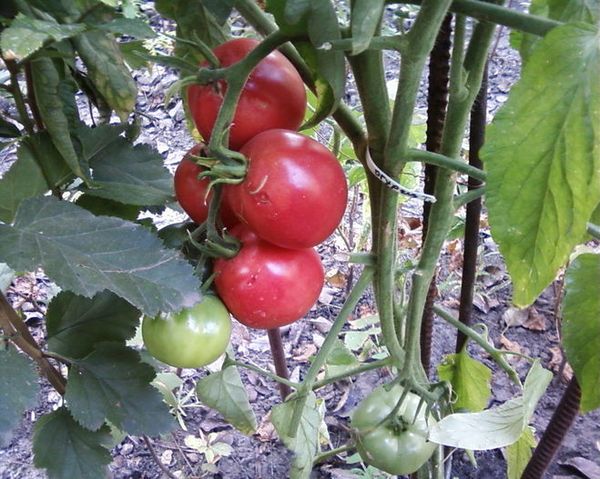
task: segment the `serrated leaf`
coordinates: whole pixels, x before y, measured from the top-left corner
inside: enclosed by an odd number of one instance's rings
[[[451,384],[457,399],[453,406],[456,411],[462,409],[474,412],[483,410],[486,406],[491,395],[491,380],[492,372],[487,366],[471,358],[464,348],[460,353],[447,355],[439,365],[437,369],[440,380],[447,381]]]
[[[121,203],[119,202],[99,197],[92,196],[87,194],[82,194],[75,202],[75,204],[89,211],[97,216],[112,216],[131,221],[135,221],[139,215],[140,210],[140,206]]]
[[[353,2],[351,18],[351,28],[352,42],[351,55],[356,55],[361,53],[367,49],[374,35],[381,20],[385,4],[385,0],[357,0]]]
[[[76,133],[82,148],[82,156],[89,164],[92,169],[93,187],[84,189],[87,194],[127,204],[138,205],[162,205],[173,199],[173,177],[164,166],[162,156],[147,145],[138,145],[134,146],[124,138],[119,135],[123,128],[104,125],[97,128],[79,128]]]
[[[10,26],[2,31],[0,42],[0,46],[6,58],[13,56],[15,59],[20,60],[30,55],[42,47],[46,41],[53,40],[57,42],[78,34],[85,30],[85,25],[81,24],[60,24],[52,20],[41,20],[32,18],[19,13],[15,19],[11,22]]]
[[[272,409],[271,416],[271,420],[277,431],[280,438],[287,448],[294,452],[294,460],[291,467],[290,474],[291,479],[308,479],[313,466],[313,461],[319,449],[319,436],[320,416],[317,407],[316,397],[313,392],[309,392],[305,403],[296,437],[291,439],[288,435],[288,431],[294,411],[298,399],[287,401],[276,406]]]
[[[163,402],[161,393],[150,385],[156,374],[153,368],[147,364],[140,362],[140,353],[117,343],[102,343],[96,345],[95,350],[85,358],[72,363],[67,384],[65,398],[72,415],[82,426],[95,431],[107,420],[126,433],[137,435],[157,435],[170,431],[175,423],[169,413],[167,405]]]
[[[471,450],[486,450],[509,446],[517,441],[528,425],[538,401],[544,393],[552,378],[552,373],[544,369],[536,359],[530,370],[525,382],[522,396],[508,401],[501,405],[481,412],[469,413],[457,413],[448,415],[430,429],[429,440],[439,444]]]
[[[23,201],[17,213],[14,226],[0,224],[0,257],[14,269],[31,271],[40,266],[60,287],[88,297],[107,289],[128,301],[149,316],[155,316],[160,311],[172,311],[191,306],[200,301],[199,280],[194,276],[192,267],[175,251],[163,248],[161,241],[144,227],[112,217],[97,217],[73,204],[48,197],[40,197]]]
[[[583,24],[569,25],[553,29],[548,33],[523,70],[522,78],[513,89],[507,102],[497,115],[488,131],[486,143],[481,153],[487,172],[487,204],[492,233],[505,259],[514,284],[513,302],[520,307],[530,304],[554,278],[558,270],[566,261],[573,247],[583,238],[587,221],[600,200],[600,87],[600,46],[597,29]]]
[[[31,360],[24,355],[19,353],[13,348],[5,349],[5,345],[0,342],[0,446],[5,446],[11,436],[11,432],[19,423],[23,414],[26,410],[36,405],[39,388],[37,374]]]
[[[147,39],[156,37],[156,34],[153,29],[149,26],[147,22],[139,18],[116,18],[106,23],[102,23],[94,26],[95,28],[117,34],[125,34],[129,36],[141,39]]]
[[[527,427],[523,432],[517,442],[507,447],[506,453],[507,469],[507,479],[520,479],[532,455],[532,450],[536,445],[536,441],[531,427]]]
[[[562,311],[563,320],[562,327],[563,343],[565,350],[566,357],[573,369],[582,392],[580,407],[582,412],[588,412],[600,407],[600,349],[598,345],[600,341],[600,255],[594,254],[581,254],[571,263],[566,273],[566,285]]]
[[[36,423],[33,440],[34,463],[36,467],[46,469],[49,479],[99,479],[107,476],[108,471],[106,467],[111,461],[110,452],[103,446],[110,441],[110,433],[108,428],[104,427],[97,431],[93,432],[83,428],[72,418],[67,409],[63,406],[57,410],[40,418]]]
[[[196,387],[196,394],[201,401],[208,406],[220,412],[227,421],[243,433],[249,435],[255,433],[257,426],[255,416],[250,406],[246,391],[242,382],[237,368],[233,366],[227,366],[222,370],[199,380]]]
[[[52,143],[47,133],[38,133],[23,140],[17,151],[17,160],[0,180],[0,220],[8,223],[12,221],[21,202],[25,199],[37,196],[47,192],[50,188],[48,181],[52,182],[52,186],[57,186],[70,176],[70,170]],[[36,155],[39,159],[43,152],[43,161],[36,161]]]
[[[123,343],[134,336],[139,323],[140,315],[139,311],[127,302],[109,291],[104,291],[95,295],[92,299],[77,295],[65,290],[53,298],[49,305],[46,317],[49,350],[70,358],[82,358],[92,352],[95,344],[106,341],[121,342]]]

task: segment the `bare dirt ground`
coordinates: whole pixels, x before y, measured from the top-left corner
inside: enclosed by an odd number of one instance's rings
[[[242,376],[260,425],[257,433],[251,437],[243,436],[222,420],[219,414],[198,404],[193,396],[188,404],[185,427],[169,437],[153,438],[153,453],[139,437],[125,437],[113,450],[114,461],[109,468],[114,479],[165,477],[163,469],[178,477],[208,477],[234,479],[287,478],[291,455],[278,440],[267,416],[269,409],[280,401],[277,385],[243,369]],[[484,219],[481,237],[480,270],[474,321],[486,323],[495,345],[541,358],[544,367],[555,371],[555,378],[537,408],[533,422],[538,436],[543,432],[563,391],[570,372],[564,365],[559,345],[555,314],[557,285],[551,286],[528,312],[518,313],[510,308],[510,285],[496,246],[488,234]],[[348,251],[343,238],[338,233],[319,248],[329,277],[319,301],[305,319],[283,330],[284,344],[292,379],[299,380],[308,368],[310,358],[320,346],[333,319],[340,308],[349,285],[356,276],[345,263],[338,261],[338,253]],[[176,79],[175,73],[156,66],[152,71],[136,72],[140,92],[137,108],[145,113],[140,141],[154,146],[163,155],[168,166],[173,168],[193,142],[187,129],[181,100],[175,99],[165,107],[162,94]],[[547,476],[557,479],[576,477],[600,478],[600,411],[577,419]],[[22,423],[6,447],[0,449],[0,479],[45,478],[45,473],[33,467],[31,447],[32,425],[39,416],[59,406],[62,398],[43,380],[38,406],[24,415]],[[332,448],[342,445],[348,437],[348,417],[353,408],[375,385],[387,380],[389,372],[382,370],[323,389],[319,395],[325,399]],[[37,340],[43,343],[45,336],[44,313],[52,287],[42,272],[19,277],[10,287],[7,294],[15,307],[22,310]],[[519,69],[518,55],[508,45],[506,31],[501,31],[490,69],[489,111],[492,115],[505,100]],[[475,454],[477,467],[472,466],[463,453],[454,453],[451,477],[491,479],[506,477],[504,456],[500,450]],[[269,369],[271,362],[267,334],[238,325],[234,331],[232,342],[238,358]],[[448,248],[441,261],[440,300],[449,309],[456,308],[460,281],[462,243],[457,241],[448,241]],[[316,468],[312,477],[338,479],[388,476],[370,475],[358,464],[349,464],[347,455],[341,455]],[[364,342],[356,349],[378,351],[378,337],[357,326],[361,320],[374,313],[372,298],[368,293],[355,311],[343,337],[348,340],[347,332],[363,332]],[[216,442],[232,445],[233,453],[218,460],[213,467],[204,469],[206,458],[188,437],[207,437]],[[518,394],[504,375],[476,347],[471,352],[494,370],[492,406]],[[444,322],[435,320],[433,364],[444,354],[454,351],[454,335]],[[399,235],[400,246],[415,253],[420,236],[420,224],[406,221]],[[347,237],[357,236],[364,222],[360,208],[348,211],[343,228]],[[182,398],[206,371],[183,370]],[[14,151],[5,150],[0,157],[0,175],[14,159]],[[181,212],[170,210],[159,220],[165,224],[183,219]],[[417,217],[418,207],[409,204],[404,207],[404,216]],[[528,363],[521,361],[515,365],[524,378]],[[356,97],[350,82],[348,100],[355,105]],[[387,58],[390,71],[395,71],[396,58]]]

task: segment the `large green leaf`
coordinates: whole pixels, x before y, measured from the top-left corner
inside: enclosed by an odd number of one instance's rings
[[[5,345],[1,344],[0,350],[0,446],[5,445],[10,436],[11,431],[18,425],[25,410],[32,407],[36,404],[39,387],[37,380],[37,375],[32,363],[27,357],[19,353],[13,348],[5,349]]]
[[[196,389],[196,394],[201,401],[208,406],[220,412],[227,421],[243,433],[249,435],[255,432],[257,426],[255,416],[250,406],[245,388],[242,382],[237,368],[233,366],[226,366],[223,370],[205,377],[198,381]]]
[[[566,291],[563,302],[563,319],[562,328],[563,340],[566,356],[574,371],[582,391],[581,406],[582,412],[587,412],[600,407],[600,259],[600,255],[594,254],[582,254],[577,257],[567,269],[566,278]]]
[[[8,58],[12,55],[15,59],[20,60],[30,55],[42,47],[45,42],[50,40],[59,41],[78,34],[85,30],[85,25],[81,24],[60,24],[53,20],[42,20],[29,17],[19,13],[9,26],[2,32],[0,40],[0,47],[4,53],[4,57]]]
[[[490,385],[492,373],[490,369],[482,363],[471,358],[464,348],[460,353],[447,355],[438,367],[438,374],[441,379],[450,383],[456,395],[456,401],[454,404],[454,410],[465,410],[474,412],[483,410],[486,406],[491,395],[491,389]]]
[[[15,270],[33,270],[40,266],[60,287],[88,297],[107,289],[124,298],[147,315],[154,316],[160,311],[172,311],[191,306],[200,300],[199,281],[194,275],[192,267],[182,259],[177,251],[165,249],[159,239],[144,227],[112,217],[97,217],[73,204],[48,197],[27,199],[20,205],[13,227],[0,224],[0,257]]]
[[[105,427],[97,431],[93,432],[83,428],[72,418],[67,409],[63,406],[57,410],[40,418],[36,423],[33,441],[34,461],[35,467],[46,468],[49,479],[100,479],[106,477],[108,472],[106,467],[111,461],[110,453],[105,446],[111,440],[109,429]]]
[[[54,187],[60,184],[70,176],[70,170],[52,143],[47,133],[38,133],[22,141],[17,152],[17,160],[0,180],[0,220],[8,223],[12,221],[17,210],[22,200],[40,195],[50,190],[49,181]]]
[[[511,445],[517,441],[527,427],[537,404],[552,379],[552,373],[541,367],[537,360],[531,368],[526,379],[522,397],[510,400],[499,406],[481,412],[469,413],[456,413],[447,416],[431,428],[429,440],[439,444],[471,450],[488,450]]]
[[[102,23],[94,26],[99,29],[118,34],[122,34],[141,39],[156,38],[156,34],[153,29],[149,26],[147,22],[139,18],[117,18],[106,23]]]
[[[532,451],[536,444],[535,436],[531,427],[527,427],[523,432],[517,442],[507,447],[506,451],[507,473],[507,479],[520,479],[532,455]]]
[[[157,435],[170,431],[174,424],[173,418],[169,413],[168,407],[162,400],[162,395],[151,384],[156,374],[154,369],[149,365],[141,362],[139,352],[117,343],[102,343],[96,345],[95,350],[85,358],[72,363],[67,384],[65,398],[72,415],[81,425],[91,430],[98,430],[108,420],[122,431],[136,435]]]
[[[352,47],[351,54],[354,55],[361,53],[367,49],[380,23],[385,4],[385,0],[357,0],[353,2],[351,20]]]
[[[481,153],[487,172],[487,204],[492,232],[504,256],[514,284],[514,303],[519,306],[529,305],[554,278],[559,268],[564,265],[573,248],[583,238],[587,222],[600,199],[600,46],[598,28],[579,24],[562,26],[551,31],[540,44],[523,70],[522,78],[513,89],[505,106],[500,110],[488,132],[486,143]]]
[[[103,291],[90,299],[65,291],[54,297],[49,305],[46,317],[49,349],[54,352],[72,358],[81,358],[92,352],[95,344],[105,341],[124,342],[135,335],[136,329],[139,324],[140,314],[138,310],[127,302],[109,291]]]
[[[76,133],[82,148],[82,157],[91,166],[93,173],[93,187],[85,189],[86,194],[133,205],[162,205],[173,199],[173,177],[164,166],[162,157],[154,150],[147,145],[138,145],[134,146],[123,137],[119,135],[123,128],[104,125],[97,128],[79,128]]]
[[[287,401],[274,407],[271,414],[271,420],[277,431],[280,438],[287,448],[294,452],[294,460],[290,472],[290,479],[308,479],[312,470],[314,459],[319,449],[319,437],[320,415],[317,406],[316,397],[313,392],[310,392],[305,403],[296,437],[292,438],[288,436],[288,431],[298,399]]]

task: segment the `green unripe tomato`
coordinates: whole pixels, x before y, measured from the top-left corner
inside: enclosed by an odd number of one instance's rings
[[[142,335],[147,350],[157,359],[172,366],[182,368],[196,368],[212,363],[224,353],[229,343],[231,332],[231,322],[229,312],[223,304],[217,297],[210,295],[205,295],[199,303],[192,307],[173,314],[162,314],[155,318],[144,317],[142,325]]]
[[[425,414],[426,405],[423,404],[417,415],[420,400],[419,396],[409,392],[394,418],[384,423],[380,424],[393,410],[404,390],[401,386],[396,385],[388,391],[384,386],[378,387],[363,400],[352,413],[351,424],[355,431],[357,449],[364,462],[390,474],[399,475],[407,475],[417,471],[432,455],[437,445],[426,440],[429,429],[436,421],[430,414],[427,418]]]

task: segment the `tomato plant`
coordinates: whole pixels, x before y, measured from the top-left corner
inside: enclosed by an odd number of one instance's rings
[[[317,300],[323,285],[324,273],[319,256],[313,249],[302,249],[294,250],[278,247],[259,238],[250,230],[243,225],[239,225],[230,232],[241,240],[242,245],[238,255],[230,259],[217,259],[214,266],[216,290],[234,318],[249,327],[261,329],[269,329],[289,324],[303,317]]]
[[[279,246],[289,248],[306,248],[314,246],[325,240],[337,227],[345,211],[348,193],[346,180],[342,167],[332,153],[317,141],[292,131],[277,129],[258,134],[240,150],[248,159],[249,165],[245,180],[238,185],[231,185],[228,195],[233,209],[242,222],[246,224],[262,238]]]
[[[298,129],[303,119],[306,106],[306,94],[303,81],[293,65],[278,51],[273,51],[262,60],[251,73],[242,91],[235,113],[230,132],[229,147],[236,150],[240,148],[248,141],[259,133],[274,128]],[[223,79],[213,84],[189,86],[187,92],[188,104],[197,129],[208,142],[228,84]],[[236,38],[216,47],[214,53],[223,68],[241,61],[260,42],[247,38]]]
[[[224,353],[229,343],[231,331],[231,322],[228,310],[217,297],[207,294],[194,306],[176,313],[162,314],[155,317],[144,317],[142,324],[142,333],[145,346],[152,355],[161,361],[174,367],[187,368],[197,368],[212,363]]]
[[[208,178],[204,178],[198,179],[198,175],[203,171],[202,167],[194,162],[191,156],[199,155],[201,152],[202,145],[194,145],[187,153],[176,168],[174,179],[174,185],[176,197],[180,205],[193,221],[200,224],[207,220],[209,204],[212,195],[211,191],[207,193],[210,181]],[[224,225],[228,227],[232,227],[239,222],[226,201],[222,201],[220,208],[219,215]]]
[[[425,403],[419,410],[420,397],[412,393],[407,394],[395,416],[382,423],[392,412],[404,391],[401,386],[397,385],[388,390],[383,386],[379,386],[365,398],[361,402],[353,412],[351,424],[356,431],[356,444],[363,461],[391,474],[400,475],[410,474],[417,471],[431,456],[437,445],[427,441],[428,430],[435,422],[433,417],[425,414]]]

